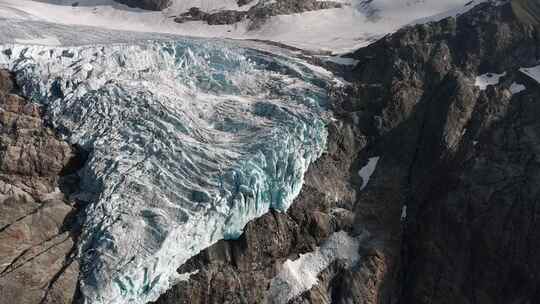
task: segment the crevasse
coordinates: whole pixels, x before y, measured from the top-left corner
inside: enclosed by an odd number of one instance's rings
[[[82,264],[81,289],[86,303],[144,303],[154,300],[178,279],[177,268],[196,253],[221,239],[238,237],[247,222],[267,212],[270,208],[286,210],[300,191],[307,166],[322,154],[327,136],[324,123],[325,82],[297,61],[237,47],[231,42],[186,39],[173,42],[148,41],[139,43],[64,47],[4,45],[0,51],[0,64],[15,71],[23,93],[33,101],[44,105],[49,119],[65,138],[90,152],[88,162],[80,174],[87,204],[87,214],[79,246]]]

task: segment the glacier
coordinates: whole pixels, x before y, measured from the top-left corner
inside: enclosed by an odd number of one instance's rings
[[[78,197],[86,202],[86,214],[79,246],[81,265],[80,288],[86,304],[146,303],[154,300],[182,277],[176,269],[203,249],[220,240],[238,238],[247,222],[273,209],[284,212],[300,192],[305,171],[324,152],[327,134],[325,126],[330,114],[326,110],[330,78],[300,60],[258,50],[233,41],[175,38],[81,45],[42,46],[9,42],[0,45],[0,66],[14,71],[23,95],[42,106],[49,121],[62,137],[89,152],[88,161],[80,173],[83,192]]]

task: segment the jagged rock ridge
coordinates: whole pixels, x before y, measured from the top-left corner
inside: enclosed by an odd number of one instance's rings
[[[180,16],[176,17],[175,21],[180,23],[192,21],[204,21],[211,25],[215,25],[232,24],[240,22],[246,19],[250,21],[250,29],[257,28],[272,16],[293,14],[332,8],[339,8],[343,5],[339,2],[329,1],[303,0],[279,0],[275,1],[262,1],[245,11],[227,10],[216,12],[203,12],[200,8],[194,7],[187,12],[181,13]]]

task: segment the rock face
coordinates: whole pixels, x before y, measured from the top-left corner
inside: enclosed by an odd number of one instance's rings
[[[267,2],[261,1],[246,11],[225,10],[216,12],[204,12],[196,7],[191,8],[188,12],[183,13],[174,20],[179,23],[193,21],[204,21],[211,25],[215,25],[234,24],[246,19],[250,21],[250,29],[257,28],[272,16],[292,14],[325,9],[341,7],[341,3],[332,1],[300,0],[278,0]],[[243,5],[248,4],[240,1],[238,5]]]
[[[116,2],[127,5],[131,7],[141,8],[142,9],[158,11],[162,10],[166,8],[170,5],[170,0],[115,0]]]
[[[538,65],[539,32],[533,27],[520,21],[508,3],[500,6],[485,3],[456,19],[450,18],[437,23],[408,28],[356,52],[353,57],[360,61],[352,76],[356,82],[355,97],[342,106],[358,117],[360,132],[373,140],[367,145],[382,155],[382,161],[400,175],[398,192],[403,196],[393,203],[403,205],[404,212],[401,247],[399,286],[395,296],[402,303],[535,303],[539,301],[539,284],[540,256],[530,249],[540,246],[539,213],[537,208],[540,125],[536,117],[540,108],[537,102],[540,93],[538,83],[521,74],[519,68]],[[476,77],[487,73],[505,74],[498,83],[483,90],[475,85]],[[380,166],[379,175],[397,174]]]
[[[286,214],[272,213],[250,223],[240,240],[220,243],[206,250],[179,269],[179,273],[194,273],[190,280],[180,283],[159,299],[156,303],[284,303],[268,297],[272,281],[287,259],[294,260],[302,253],[311,252],[335,231],[344,230],[361,241],[359,263],[351,268],[337,260],[319,274],[317,284],[288,303],[540,303],[540,257],[534,250],[540,246],[539,211],[537,204],[540,164],[539,83],[523,74],[519,68],[540,65],[538,30],[514,12],[510,3],[500,5],[486,3],[457,18],[449,18],[439,22],[406,28],[352,54],[359,63],[348,77],[353,85],[335,96],[334,111],[339,122],[331,126],[329,150],[309,171],[303,193]],[[359,192],[363,182],[357,173],[373,157],[381,157],[367,186]],[[504,74],[498,82],[483,89],[476,86],[477,77],[488,73]]]
[[[77,284],[79,266],[74,257],[74,242],[76,235],[73,230],[73,216],[75,209],[66,199],[59,187],[64,188],[59,182],[62,178],[67,184],[75,182],[71,175],[76,167],[77,159],[75,151],[72,147],[57,138],[51,129],[45,126],[38,106],[30,103],[15,94],[17,88],[10,73],[0,69],[0,304],[21,303],[47,303],[56,304],[72,302]]]

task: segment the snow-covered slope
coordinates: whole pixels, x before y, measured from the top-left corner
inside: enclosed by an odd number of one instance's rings
[[[404,25],[413,23],[417,20],[424,21],[443,18],[450,14],[457,14],[470,8],[483,0],[402,0],[340,0],[344,7],[288,15],[272,16],[260,29],[248,31],[248,21],[230,25],[217,25],[211,26],[201,21],[187,22],[180,24],[174,22],[174,17],[192,7],[197,6],[206,11],[217,11],[226,9],[237,10],[245,10],[258,1],[239,8],[235,0],[174,0],[172,6],[162,12],[153,12],[130,8],[110,0],[0,0],[0,17],[40,20],[66,24],[76,24],[102,27],[112,29],[136,31],[168,33],[193,36],[265,39],[280,42],[305,49],[344,52],[367,44],[381,36],[394,31]],[[77,1],[77,6],[72,6]]]

